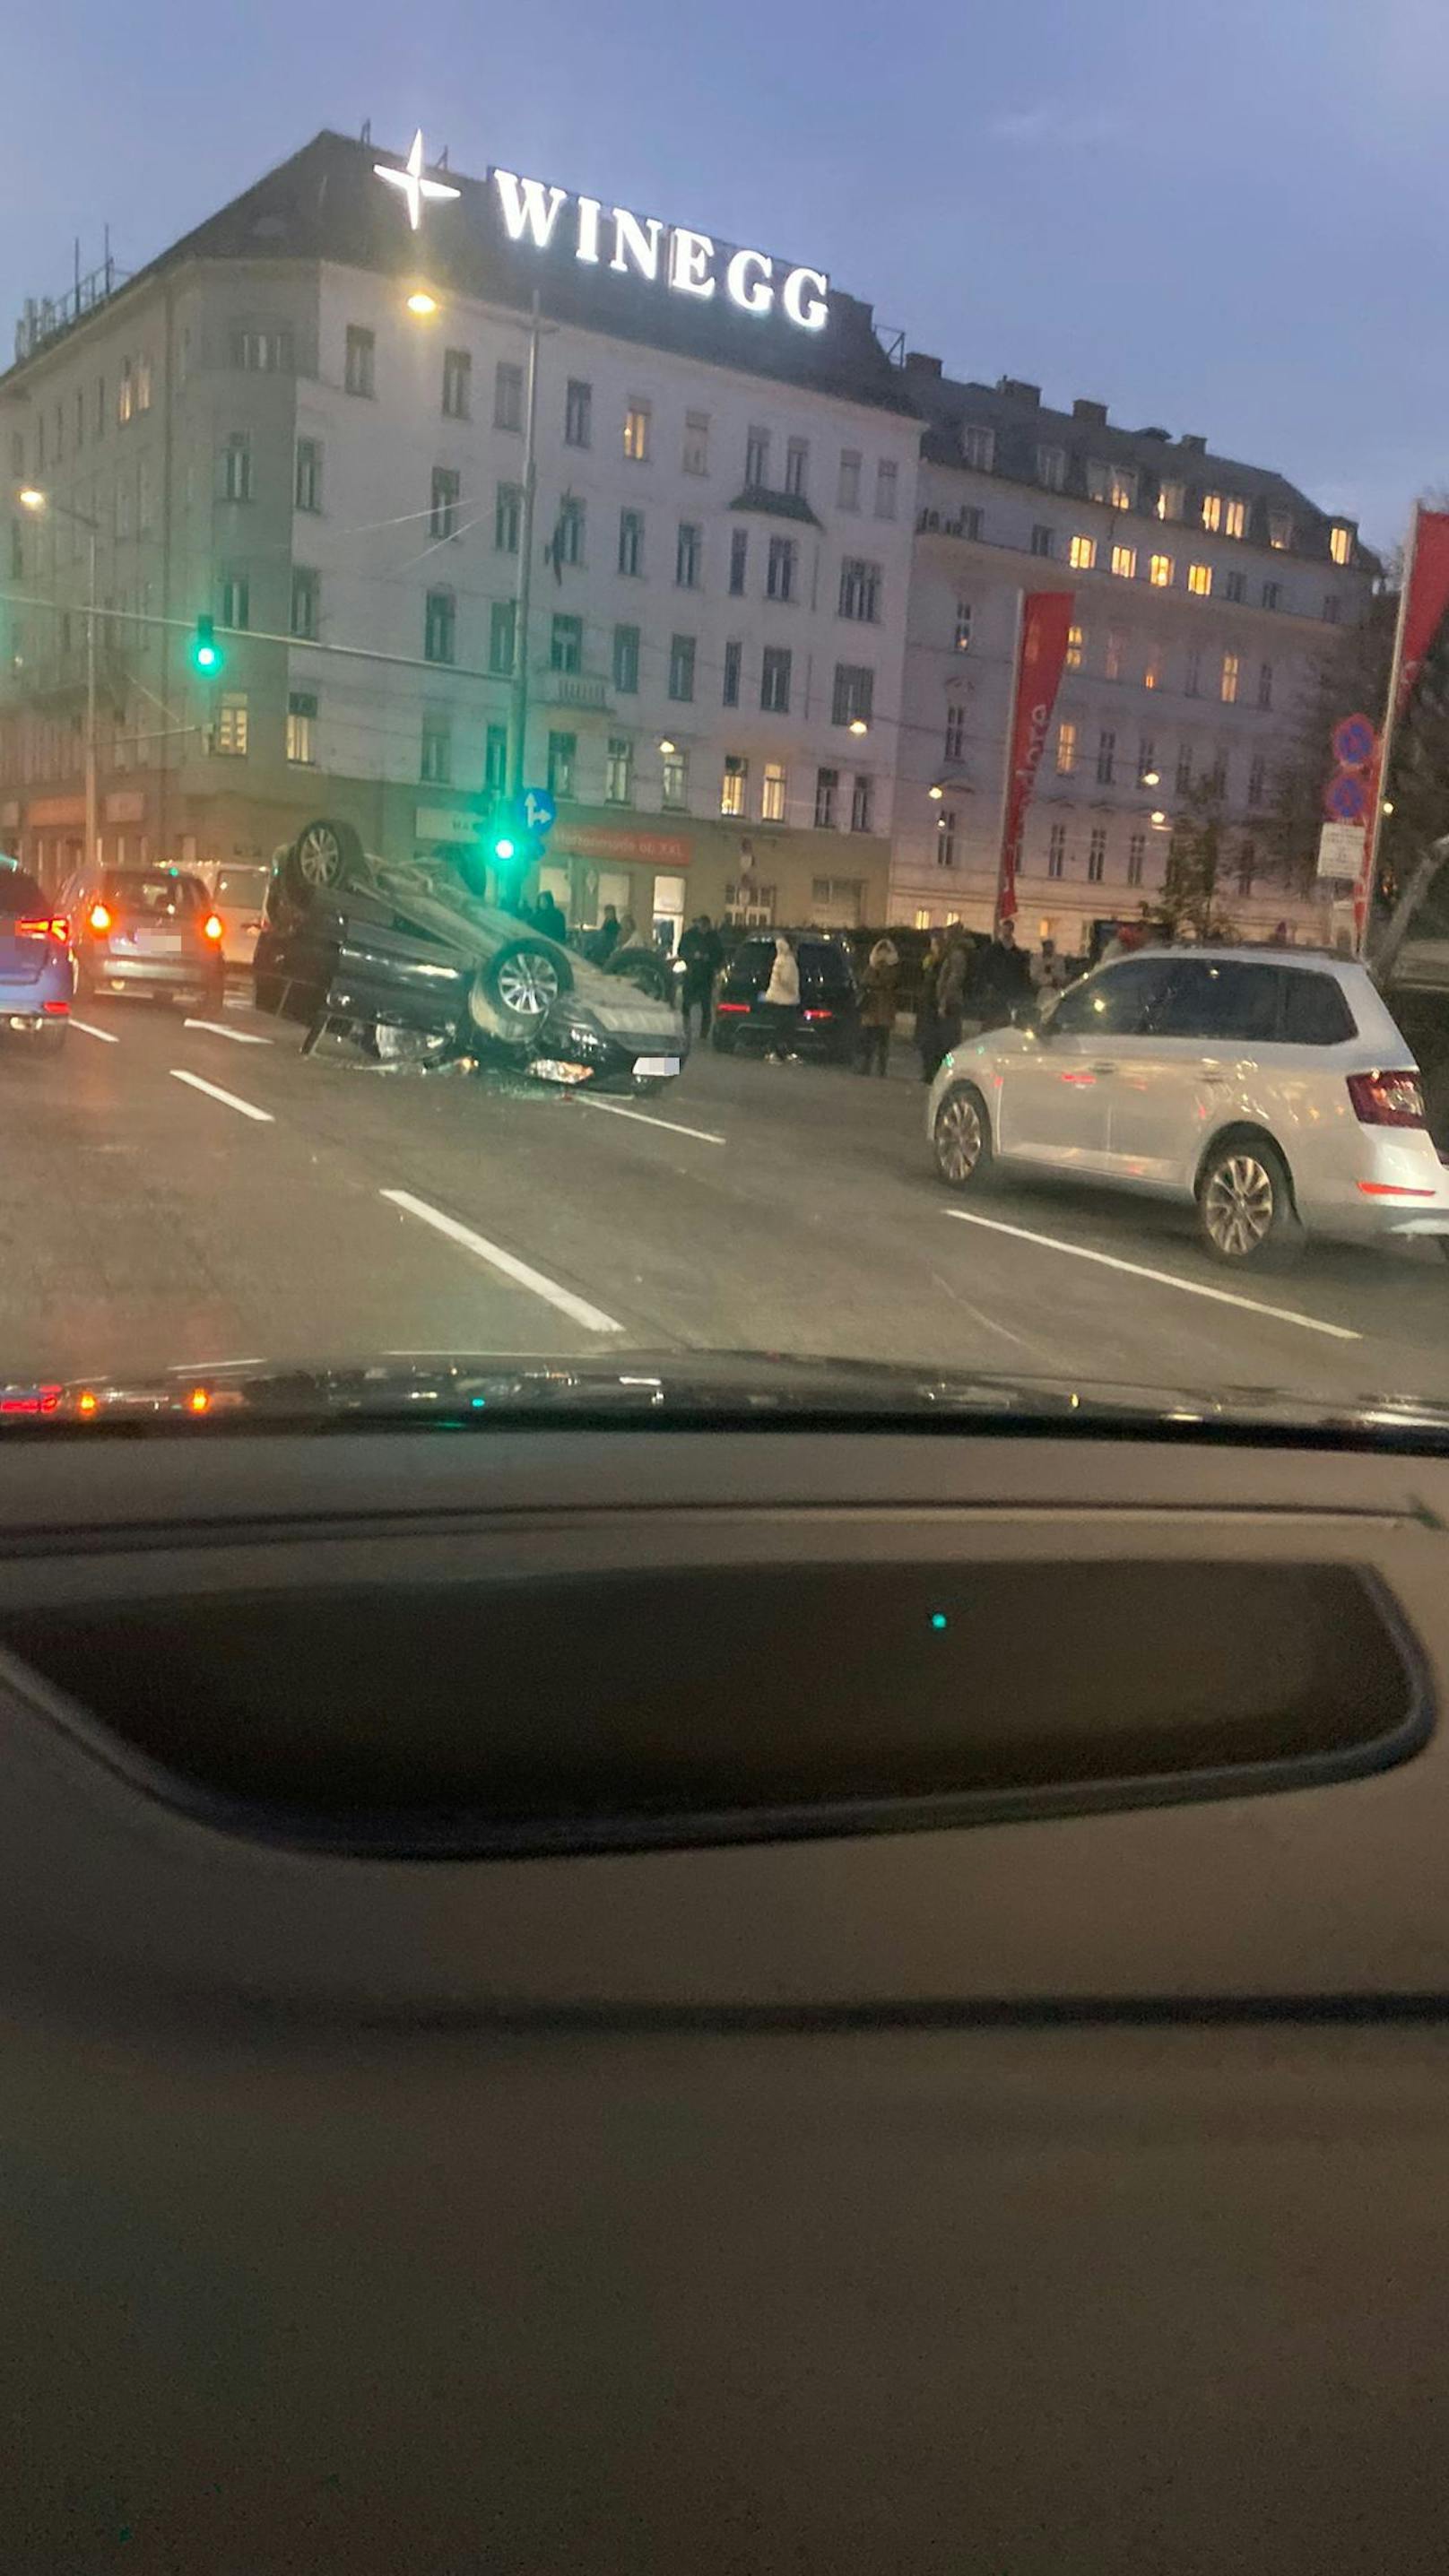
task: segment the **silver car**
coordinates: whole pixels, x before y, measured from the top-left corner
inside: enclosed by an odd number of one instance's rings
[[[1223,1263],[1265,1266],[1293,1255],[1311,1231],[1340,1237],[1435,1236],[1449,1252],[1449,1164],[1429,1134],[1415,1060],[1364,967],[1325,953],[1225,948],[1148,950],[1102,967],[1039,1008],[1032,1021],[964,1040],[943,1062],[929,1094],[928,1129],[940,1177],[953,1189],[979,1191],[998,1169],[1084,1178],[1196,1204],[1205,1248]]]

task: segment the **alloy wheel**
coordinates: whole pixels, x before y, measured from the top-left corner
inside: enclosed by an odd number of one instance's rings
[[[1225,1258],[1246,1258],[1260,1247],[1272,1227],[1276,1211],[1275,1187],[1271,1173],[1254,1154],[1244,1151],[1229,1156],[1214,1169],[1203,1196],[1202,1213],[1204,1226],[1216,1250]]]
[[[984,1142],[982,1122],[976,1103],[968,1093],[961,1093],[948,1098],[938,1115],[936,1126],[938,1163],[943,1177],[959,1186],[969,1180],[980,1160]]]
[[[511,1016],[521,1019],[541,1019],[559,998],[561,987],[557,966],[547,952],[516,950],[502,961],[497,973],[497,991],[502,1006]]]
[[[342,871],[342,851],[337,835],[324,825],[312,825],[302,836],[297,845],[296,860],[298,874],[305,883],[316,888],[327,888],[338,884]]]

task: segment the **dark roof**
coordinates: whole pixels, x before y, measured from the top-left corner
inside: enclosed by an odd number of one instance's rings
[[[139,271],[123,293],[188,261],[238,259],[328,261],[412,279],[425,271],[430,285],[526,311],[535,290],[547,317],[760,377],[773,378],[914,418],[917,409],[901,369],[892,365],[875,336],[871,307],[830,286],[828,320],[819,331],[804,331],[778,316],[748,315],[718,292],[709,302],[662,288],[634,274],[616,275],[605,261],[585,267],[571,249],[565,220],[547,251],[508,241],[491,179],[448,173],[458,198],[428,205],[422,234],[411,233],[399,194],[375,179],[374,163],[402,159],[383,147],[326,131]],[[721,259],[737,246],[718,242]],[[792,263],[776,260],[777,279]]]
[[[728,506],[734,511],[751,511],[788,519],[818,527],[822,524],[803,496],[756,485],[746,487]]]

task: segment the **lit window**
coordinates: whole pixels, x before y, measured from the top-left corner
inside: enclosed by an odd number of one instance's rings
[[[1202,498],[1201,513],[1203,527],[1210,532],[1219,532],[1222,526],[1223,508],[1223,496],[1216,493],[1205,493]]]
[[[151,361],[148,355],[141,355],[136,361],[135,384],[135,408],[138,414],[147,412],[151,405],[152,379]],[[291,333],[268,334],[273,348],[285,347],[285,363],[290,365],[291,345]],[[279,354],[273,362],[279,365],[283,363],[283,358]],[[1335,560],[1347,560],[1344,556]]]
[[[1066,483],[1067,453],[1061,446],[1043,445],[1036,449],[1036,464],[1037,478],[1042,487],[1053,492],[1063,492]]]
[[[784,820],[786,807],[786,773],[780,762],[766,762],[763,773],[761,803],[761,820],[768,822],[780,822]]]
[[[1151,584],[1158,587],[1171,587],[1174,576],[1174,560],[1171,556],[1155,552],[1150,559],[1149,576]]]
[[[1335,564],[1342,566],[1347,565],[1351,558],[1353,532],[1351,527],[1343,523],[1335,523],[1330,530],[1330,555]]]
[[[913,926],[918,930],[928,930],[931,925],[931,916],[928,908],[916,908],[913,918]]]
[[[1067,669],[1079,669],[1083,667],[1084,657],[1084,628],[1080,625],[1069,625],[1065,661]]]
[[[990,427],[976,424],[965,424],[961,433],[961,452],[965,465],[976,470],[990,472],[994,464],[994,431]]]
[[[1205,597],[1211,594],[1213,581],[1212,568],[1204,564],[1189,564],[1187,586],[1190,593],[1197,596]]]
[[[1240,499],[1228,499],[1225,504],[1223,529],[1227,537],[1240,539],[1244,537],[1246,522],[1246,503]]]
[[[1097,545],[1095,538],[1083,535],[1075,535],[1070,539],[1069,552],[1069,565],[1075,569],[1092,569],[1096,565]]]
[[[1055,764],[1058,775],[1069,775],[1074,771],[1076,760],[1077,732],[1076,724],[1069,720],[1061,720],[1058,726]]]
[[[1111,557],[1111,569],[1113,574],[1123,578],[1135,579],[1137,568],[1137,551],[1134,547],[1114,544]]]
[[[1179,482],[1163,482],[1159,487],[1155,510],[1157,517],[1164,521],[1177,521],[1182,518],[1185,500],[1185,486]]]
[[[223,756],[242,757],[247,755],[249,734],[247,696],[240,693],[230,693],[222,696],[219,706],[213,746],[216,753]]]
[[[286,760],[293,765],[316,765],[316,728],[318,701],[314,694],[293,692],[289,695],[286,724]]]
[[[117,419],[123,426],[132,419],[134,407],[134,386],[132,362],[128,357],[122,361],[117,398]],[[44,431],[42,422],[38,432],[39,443],[37,455],[38,466],[44,466]]]
[[[632,796],[632,744],[628,737],[609,737],[607,744],[605,770],[605,800],[612,803],[629,804]]]
[[[642,402],[630,402],[625,411],[623,438],[624,456],[631,461],[647,461],[649,448],[650,406]]]
[[[1089,460],[1086,469],[1086,481],[1088,497],[1118,510],[1134,509],[1136,505],[1137,483],[1135,472],[1098,460]]]
[[[424,783],[447,784],[451,777],[451,726],[447,716],[425,716],[422,721],[420,763],[420,778]]]
[[[1239,682],[1239,656],[1230,652],[1223,654],[1220,683],[1220,693],[1222,701],[1229,704],[1236,702]]]
[[[1276,550],[1290,549],[1293,541],[1294,523],[1290,514],[1280,511],[1270,511],[1268,521],[1270,546]]]
[[[686,416],[682,458],[682,471],[699,476],[708,472],[709,415],[691,411]]]
[[[737,818],[743,817],[746,811],[746,796],[748,773],[748,759],[738,755],[725,755],[721,785],[720,810],[722,816]]]

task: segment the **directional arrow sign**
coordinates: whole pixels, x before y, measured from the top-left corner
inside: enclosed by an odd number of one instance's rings
[[[547,790],[530,787],[524,790],[521,802],[525,827],[531,833],[544,836],[552,829],[556,816],[555,799]]]

